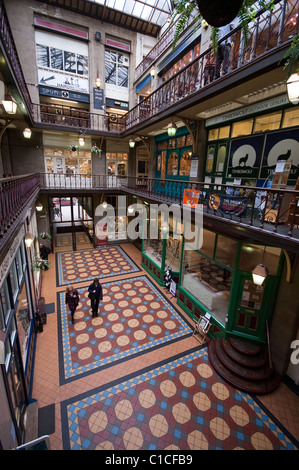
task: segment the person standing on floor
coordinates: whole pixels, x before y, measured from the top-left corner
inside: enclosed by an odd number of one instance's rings
[[[79,294],[77,290],[72,287],[74,286],[68,286],[66,289],[65,297],[65,301],[69,308],[71,312],[72,324],[74,323],[74,315],[77,307],[79,303]]]
[[[93,318],[98,316],[98,309],[99,301],[103,299],[102,291],[102,287],[100,283],[98,278],[95,278],[92,284],[89,286],[88,291],[89,292],[88,297],[90,298],[91,302],[92,316]]]

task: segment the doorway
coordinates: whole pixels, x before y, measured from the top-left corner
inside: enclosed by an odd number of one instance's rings
[[[93,243],[93,228],[92,205],[92,197],[82,197],[64,196],[62,197],[50,198],[49,204],[51,216],[51,227],[53,235],[55,247],[69,249],[75,251],[85,245],[89,245]]]

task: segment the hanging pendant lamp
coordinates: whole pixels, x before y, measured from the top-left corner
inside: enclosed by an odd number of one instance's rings
[[[207,21],[209,25],[216,27],[221,27],[226,25],[230,23],[237,15],[242,5],[243,0],[196,0],[197,5],[200,12],[203,18]]]

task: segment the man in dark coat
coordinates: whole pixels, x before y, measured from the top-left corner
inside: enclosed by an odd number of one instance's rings
[[[99,301],[103,299],[102,291],[102,287],[100,283],[98,278],[95,278],[92,284],[89,286],[88,291],[89,292],[88,297],[90,298],[91,302],[92,316],[93,318],[98,316],[98,309]]]

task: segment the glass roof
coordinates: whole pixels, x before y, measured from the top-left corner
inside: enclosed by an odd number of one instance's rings
[[[171,0],[89,0],[89,1],[100,4],[109,8],[114,9],[123,13],[139,18],[143,20],[160,26],[164,25],[168,18],[171,14],[173,10]]]

